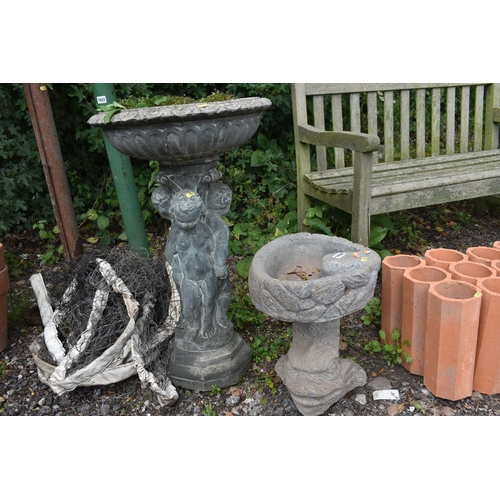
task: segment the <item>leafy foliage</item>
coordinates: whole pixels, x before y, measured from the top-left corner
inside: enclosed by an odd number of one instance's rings
[[[364,308],[365,314],[361,316],[364,324],[368,326],[373,326],[380,329],[381,323],[381,300],[377,297],[373,297],[370,301]]]
[[[54,242],[60,232],[58,226],[55,226],[51,229],[46,227],[48,221],[42,220],[33,225],[33,229],[38,229],[40,238],[43,241],[47,241],[48,243],[47,251],[42,255],[41,264],[51,263],[55,263],[62,260],[64,252],[63,245],[55,246]]]
[[[268,335],[257,335],[250,336],[250,340],[249,344],[252,350],[252,361],[258,364],[261,363],[274,361],[287,351],[291,344],[292,332],[291,328],[278,330]]]
[[[410,341],[406,340],[401,344],[401,333],[399,329],[395,329],[391,336],[391,342],[386,342],[386,333],[382,330],[378,331],[381,341],[375,340],[368,342],[365,346],[366,351],[372,354],[381,352],[385,360],[389,367],[393,366],[397,364],[402,364],[403,361],[402,356],[404,356],[407,363],[412,363],[412,356],[402,350],[402,344],[410,346]]]
[[[48,218],[53,218],[50,200],[47,193],[43,169],[41,165],[36,141],[22,84],[0,84],[0,193],[0,237],[9,232],[30,229],[33,223],[38,220]]]

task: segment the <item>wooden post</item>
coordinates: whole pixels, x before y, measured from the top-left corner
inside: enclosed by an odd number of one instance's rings
[[[48,187],[56,220],[60,233],[66,261],[69,261],[78,256],[83,254],[83,245],[80,237],[72,200],[54,120],[50,103],[47,85],[38,83],[23,84],[33,124],[35,134]]]

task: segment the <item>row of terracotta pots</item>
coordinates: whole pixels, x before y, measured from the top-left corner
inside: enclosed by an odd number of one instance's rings
[[[396,328],[401,330],[401,349],[412,357],[410,364],[403,355],[403,366],[413,374],[423,376],[425,385],[435,396],[450,400],[457,400],[470,396],[474,390],[487,394],[500,394],[500,240],[491,247],[471,247],[464,253],[444,248],[428,250],[423,259],[413,255],[398,255],[387,257],[382,261],[382,307],[381,328],[386,332],[388,340]]]
[[[7,346],[7,293],[10,285],[7,265],[5,263],[3,244],[0,243],[0,352],[4,350]]]

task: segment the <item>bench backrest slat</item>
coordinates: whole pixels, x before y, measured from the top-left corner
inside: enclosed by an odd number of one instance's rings
[[[467,152],[468,148],[469,128],[469,114],[470,92],[470,88],[471,87],[467,86],[462,87],[461,106],[460,129],[460,152],[463,153]]]
[[[342,101],[342,95],[333,95],[332,98],[333,129],[333,131],[343,131]],[[334,152],[335,154],[335,164],[336,168],[345,168],[345,158],[344,149],[340,148],[335,148]]]
[[[449,155],[453,154],[455,149],[455,119],[456,87],[451,87],[447,89],[447,94],[446,115],[447,119],[446,126],[447,131],[446,138],[446,154]]]
[[[360,120],[361,116],[360,109],[360,93],[351,93],[350,96],[350,106],[351,128],[351,132],[361,132],[361,124]]]
[[[432,88],[432,101],[431,124],[431,155],[436,156],[440,154],[440,112],[441,88]]]
[[[418,89],[416,92],[416,154],[417,158],[421,158],[425,157],[425,89]]]
[[[384,121],[385,153],[384,158],[387,161],[392,161],[394,158],[394,138],[393,134],[394,130],[394,98],[393,91],[385,91],[384,94]]]
[[[410,158],[410,92],[409,90],[402,90],[401,93],[401,159],[406,160]]]
[[[475,104],[474,127],[474,151],[482,151],[483,135],[483,120],[484,98],[484,86],[476,86]]]
[[[321,130],[325,130],[324,102],[323,96],[314,96],[313,100],[314,112],[314,126]],[[326,147],[322,146],[317,146],[317,156],[318,170],[322,171],[327,169]]]

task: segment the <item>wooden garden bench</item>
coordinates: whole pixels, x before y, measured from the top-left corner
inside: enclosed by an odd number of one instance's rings
[[[500,158],[499,139],[500,105],[500,84],[488,83],[474,84],[351,84],[318,83],[314,84],[292,84],[292,98],[296,154],[299,231],[311,230],[302,222],[316,199],[352,214],[352,241],[368,246],[371,215],[467,199],[480,198],[500,193]]]

